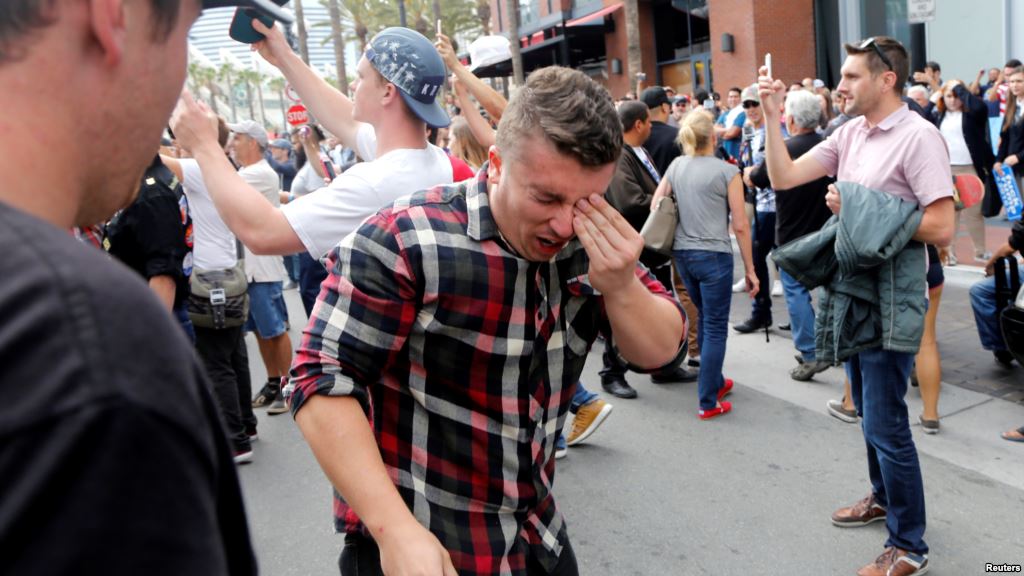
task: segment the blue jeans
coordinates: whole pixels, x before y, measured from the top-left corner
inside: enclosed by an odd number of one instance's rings
[[[196,337],[194,327],[187,310],[187,303],[183,301],[178,307],[174,308],[173,313],[175,317],[182,327],[191,344],[194,346]]]
[[[996,305],[995,276],[978,281],[970,289],[970,299],[980,340],[983,348],[992,351],[1003,351],[1007,349],[1001,332],[998,311]],[[1019,271],[1020,281],[1024,284],[1024,268]],[[1009,270],[1006,275],[1009,281]]]
[[[304,252],[299,255],[300,270],[299,289],[300,295],[307,317],[311,317],[313,308],[320,291],[321,284],[328,275],[326,268],[317,260],[311,257],[308,252]]]
[[[732,295],[731,291],[733,267],[732,253],[697,250],[681,250],[672,252],[678,271],[698,312],[698,337],[701,367],[698,382],[700,408],[706,410],[713,409],[717,404],[717,393],[724,383],[722,372],[724,360]]]
[[[297,283],[300,275],[298,254],[292,254],[283,256],[284,265],[289,279],[293,282]]]
[[[587,390],[581,381],[578,381],[576,387],[570,406],[570,412],[575,414],[578,410],[580,408],[598,399],[598,395]]]
[[[771,306],[771,285],[768,264],[768,255],[775,248],[776,212],[766,212],[756,211],[753,232],[753,243],[752,247],[755,273],[760,284],[760,289],[754,299],[752,305],[751,318],[771,323],[772,319]]]
[[[801,354],[805,362],[814,362],[816,358],[815,349],[815,314],[810,293],[803,285],[783,270],[779,268],[779,275],[784,291],[785,300],[790,318],[791,328],[795,347]]]
[[[245,331],[255,331],[259,339],[268,340],[274,338],[286,332],[286,324],[288,320],[286,305],[282,295],[282,282],[251,282],[248,287],[248,291],[250,302],[249,316],[245,327]]]
[[[926,554],[929,550],[923,539],[926,525],[923,483],[917,451],[911,433],[907,407],[904,400],[914,359],[914,354],[893,352],[877,348],[857,353],[848,359],[846,367],[851,386],[851,395],[858,412],[862,417],[862,427],[866,443],[869,474],[873,492],[879,504],[887,509],[886,523],[889,535],[885,547],[894,546],[918,554]]]

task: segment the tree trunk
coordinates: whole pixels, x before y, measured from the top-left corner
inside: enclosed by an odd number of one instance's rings
[[[637,0],[624,0],[624,10],[627,40],[627,54],[628,62],[627,73],[631,87],[635,89],[636,74],[643,71],[642,64],[642,56],[640,40],[639,23],[638,4]],[[654,80],[653,77],[647,85],[653,85]]]
[[[510,39],[511,57],[514,84],[518,87],[523,85],[524,81],[524,75],[519,34],[520,25],[519,0],[510,0],[507,5],[509,16],[508,20],[510,24],[508,34]]]
[[[215,83],[212,77],[209,77],[206,81],[206,87],[210,94],[210,104],[212,112],[217,116],[220,116],[219,108],[217,102],[217,92]]]
[[[476,13],[478,19],[480,20],[484,35],[491,35],[491,10],[489,0],[477,0]]]
[[[229,71],[225,74],[227,85],[228,100],[232,116],[232,122],[238,122],[237,109],[234,85],[231,73]]]
[[[335,56],[339,90],[343,93],[348,94],[348,86],[344,50],[344,43],[341,25],[341,11],[337,0],[328,0],[328,7],[330,16],[331,34]]]
[[[283,91],[279,89],[277,92],[278,94],[279,103],[282,116],[282,124],[283,130],[288,130],[287,113],[287,107],[285,103],[285,99]]]
[[[260,112],[261,124],[266,125],[266,114],[264,101],[262,89],[262,78],[257,78],[256,82],[257,96],[258,103]]]
[[[249,114],[249,119],[254,120],[256,119],[252,89],[252,84],[248,77],[245,81],[246,94],[248,102]]]
[[[303,15],[302,0],[293,0],[293,2],[297,24],[299,48],[302,60],[308,65],[310,61],[309,58],[307,40],[307,32]]]

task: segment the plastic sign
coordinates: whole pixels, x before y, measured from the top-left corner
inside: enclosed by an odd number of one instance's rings
[[[297,126],[308,124],[309,120],[307,109],[302,104],[296,104],[288,109],[287,114],[287,120],[290,125]]]
[[[1014,173],[1011,167],[1003,166],[1002,172],[992,172],[1009,221],[1017,221],[1021,219],[1022,215],[1022,208],[1024,208]]]

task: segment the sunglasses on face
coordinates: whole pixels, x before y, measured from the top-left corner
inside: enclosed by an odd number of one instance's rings
[[[759,107],[759,103],[758,103],[751,101],[747,101],[742,104],[743,109],[748,109],[756,107]]]
[[[871,37],[861,43],[858,47],[861,50],[873,49],[882,62],[887,67],[889,71],[894,71],[894,67],[892,63],[878,45],[875,37]]]

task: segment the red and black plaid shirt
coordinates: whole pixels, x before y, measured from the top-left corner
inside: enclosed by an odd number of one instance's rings
[[[531,262],[518,257],[502,242],[488,204],[486,168],[474,180],[414,194],[373,216],[329,254],[329,272],[292,368],[294,414],[313,393],[356,397],[368,413],[386,468],[413,515],[441,540],[461,575],[523,575],[528,553],[549,569],[559,560],[566,528],[552,497],[555,443],[589,350],[605,320],[602,300],[588,283],[588,257],[578,241],[573,241],[550,262]],[[347,532],[363,530],[358,518],[342,499],[335,497],[336,529]],[[653,293],[672,298],[646,270],[638,265],[637,274]]]

